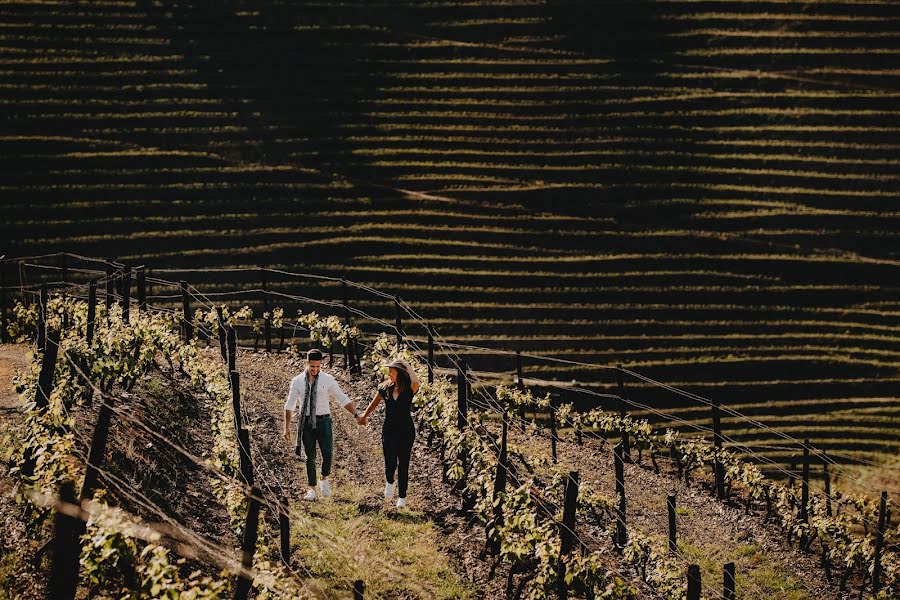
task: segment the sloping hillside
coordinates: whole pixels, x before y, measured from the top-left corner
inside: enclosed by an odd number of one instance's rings
[[[0,148],[2,232],[10,256],[69,250],[160,268],[259,265],[339,275],[400,295],[427,315],[446,340],[598,364],[622,363],[653,378],[719,400],[772,425],[807,414],[804,433],[821,447],[870,461],[896,454],[898,267],[897,55],[900,50],[900,7],[893,1],[830,2],[661,0],[636,2],[486,1],[448,3],[366,3],[266,2],[255,5],[158,2],[2,2],[0,53],[3,125]],[[598,368],[526,360],[525,374],[551,380],[610,385]],[[734,439],[787,466],[796,451],[725,421]],[[209,292],[260,286],[258,274],[191,274]],[[340,287],[269,280],[269,288],[340,300]],[[512,373],[513,359],[474,349],[464,354],[478,370]],[[636,383],[633,399],[667,409],[685,403],[679,398]],[[373,317],[391,319],[393,305],[351,297]]]

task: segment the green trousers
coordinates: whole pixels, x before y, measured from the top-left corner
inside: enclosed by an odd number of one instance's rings
[[[316,416],[316,426],[314,430],[304,426],[302,430],[302,442],[306,457],[305,461],[308,481],[309,486],[314,487],[317,482],[316,457],[316,446],[317,442],[322,454],[322,467],[321,472],[323,477],[327,477],[330,473],[331,468],[333,445],[332,420],[330,415]]]

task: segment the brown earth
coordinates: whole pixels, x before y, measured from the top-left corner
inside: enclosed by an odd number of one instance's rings
[[[643,533],[664,539],[667,529],[665,502],[670,489],[677,493],[679,541],[694,550],[682,550],[682,559],[713,557],[720,549],[743,548],[753,564],[738,563],[749,569],[772,569],[775,581],[787,584],[783,590],[768,588],[757,582],[739,592],[741,597],[838,599],[846,598],[824,579],[816,556],[802,554],[786,544],[783,535],[774,525],[764,525],[759,507],[746,517],[740,507],[727,507],[715,500],[703,475],[689,487],[675,477],[674,465],[660,458],[661,473],[656,475],[648,465],[626,465],[625,474],[630,526]],[[295,503],[306,490],[303,463],[282,437],[283,404],[290,379],[301,369],[301,361],[286,354],[269,355],[242,350],[237,363],[241,378],[243,416],[252,432],[251,445],[258,481],[267,497],[284,497]],[[509,567],[495,565],[485,553],[484,528],[460,509],[460,500],[442,480],[438,452],[427,447],[421,431],[415,444],[411,472],[408,512],[422,515],[439,527],[441,551],[448,556],[453,569],[472,586],[476,598],[506,597],[508,584],[515,590],[527,575],[515,575],[508,583]],[[360,510],[395,511],[382,497],[383,479],[380,438],[383,411],[376,411],[367,428],[360,428],[348,413],[333,404],[335,452],[332,482],[335,487],[353,483],[367,491],[360,502]],[[611,445],[589,438],[580,447],[567,433],[558,444],[560,466],[580,473],[582,479],[612,496],[613,488]],[[188,493],[183,502],[171,494],[164,494],[184,525],[207,534],[214,528],[222,545],[237,545],[235,540],[220,536],[226,516],[216,509],[196,500],[202,490],[186,482]],[[10,384],[14,370],[25,367],[28,356],[24,346],[0,346],[0,422],[4,430],[15,430],[20,402]],[[5,469],[0,479],[0,514],[5,534],[0,542],[0,558],[22,551],[23,530],[11,497],[13,484]],[[610,542],[599,526],[582,515],[577,532],[592,549],[603,551],[610,569],[626,577],[649,597],[655,596],[613,552]],[[334,375],[361,411],[367,405],[377,384],[371,377],[352,378],[336,364],[325,369]],[[10,597],[36,598],[42,595],[40,577],[23,566],[34,551],[34,544],[25,544]],[[535,435],[513,428],[510,435],[510,446],[531,457],[551,452],[549,437],[543,433]],[[155,468],[157,482],[164,482],[169,492],[191,479],[182,464],[177,474],[164,467]],[[209,444],[209,432],[178,432],[183,442],[199,453]],[[209,417],[205,408],[191,417],[196,425]],[[705,589],[720,589],[721,581],[705,581]],[[546,479],[546,469],[537,468],[536,476]],[[497,434],[495,424],[489,422],[488,429]],[[152,397],[151,391],[143,390],[141,396]]]

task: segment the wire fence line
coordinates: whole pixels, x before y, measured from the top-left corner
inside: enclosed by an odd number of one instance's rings
[[[690,400],[700,405],[710,407],[715,403],[707,397],[670,385],[628,368],[606,364],[572,360],[541,354],[517,352],[469,344],[460,344],[445,339],[428,321],[407,302],[393,295],[347,279],[264,267],[211,268],[153,269],[153,273],[210,273],[233,272],[282,275],[297,279],[315,280],[341,284],[364,292],[379,300],[388,300],[394,303],[398,313],[402,311],[417,325],[434,334],[436,344],[450,361],[453,368],[459,371],[461,360],[454,350],[469,350],[491,355],[511,357],[516,355],[538,361],[579,366],[607,372],[619,372],[654,389],[658,389]],[[378,326],[381,332],[386,331],[401,337],[421,353],[426,350],[419,345],[424,339],[408,335],[397,324],[371,314],[345,301],[335,301],[262,288],[254,288],[221,292],[203,292],[192,284],[188,284],[189,298],[207,310],[214,310],[217,299],[246,297],[269,298],[316,305],[342,311],[358,319]],[[113,279],[121,283],[121,276],[117,271],[125,266],[121,263],[69,253],[54,253],[38,256],[5,258],[2,262],[35,265],[49,271],[66,271],[74,273],[106,275],[109,268],[114,269]],[[623,401],[635,409],[647,411],[695,430],[708,433],[709,429],[663,412],[647,404],[624,398],[617,394],[602,394],[582,386],[528,376],[530,382],[558,390]],[[752,427],[796,445],[799,451],[804,441],[732,408],[719,404],[721,411]],[[900,473],[900,468],[866,459],[811,447],[811,452],[823,462],[839,467],[841,462],[863,464]],[[108,269],[85,269],[56,265],[42,265],[32,261],[65,257],[103,265]],[[180,288],[182,282],[156,277],[147,277],[145,281],[156,285]],[[176,301],[184,294],[157,294],[146,298]],[[88,284],[78,285],[68,281],[53,283],[66,285],[69,291],[84,290]],[[154,305],[153,310],[162,310],[179,317],[181,310]],[[201,328],[205,336],[213,337],[214,333],[191,318],[191,325]],[[35,296],[41,284],[28,284],[28,292]],[[293,325],[292,339],[298,328],[305,330],[301,325],[285,322],[286,327]],[[483,396],[483,403],[490,406],[495,402],[488,396]],[[493,373],[502,377],[511,377],[513,373]],[[484,381],[473,381],[477,389],[484,385]],[[138,300],[132,296],[130,301],[135,304]]]
[[[328,307],[333,309],[338,308],[377,324],[384,329],[392,330],[420,354],[424,351],[415,340],[405,335],[402,328],[396,324],[375,317],[360,309],[350,307],[345,303],[334,302],[269,290],[263,289],[243,290],[249,294],[261,294],[273,297],[305,302],[309,302]],[[484,408],[501,412],[505,409],[491,398],[484,383],[472,372],[462,367],[462,360],[451,350],[456,349],[465,349],[472,346],[447,343],[446,347],[442,339],[439,344],[452,363],[472,386],[473,390],[484,398]],[[193,286],[188,286],[188,293],[192,301],[209,310],[213,310],[216,306],[213,301],[212,295],[201,291]],[[602,395],[591,390],[582,390],[572,386],[566,387],[553,382],[535,380],[539,383],[545,384],[549,387],[561,390],[590,393],[598,397]],[[605,399],[621,400],[636,408],[653,411],[653,407],[627,400],[616,394],[604,394]],[[176,309],[171,311],[176,317],[184,322],[190,322],[195,326],[193,315],[183,314]],[[155,279],[156,284],[165,285],[180,286],[182,282],[176,282],[160,279]],[[499,452],[496,440],[488,434],[485,441]],[[674,419],[686,425],[693,426],[703,433],[704,429],[675,416]],[[709,405],[712,401],[698,395],[694,400]],[[266,480],[263,484],[268,492],[263,496],[272,496],[272,488]],[[426,327],[431,333],[435,330],[423,319],[418,323]],[[388,295],[383,296],[396,302],[399,307],[403,305],[396,297]],[[556,519],[550,507],[546,507],[551,521]],[[664,389],[682,391],[663,384],[658,384]],[[572,531],[573,537],[586,547],[580,537]],[[605,367],[614,371],[625,371],[619,367]],[[789,472],[778,465],[774,466],[790,476]],[[114,274],[114,279],[120,279],[122,275]],[[738,443],[728,438],[737,447],[741,447]],[[664,417],[673,418],[673,416],[661,413]],[[648,383],[659,383],[649,379]],[[565,524],[559,523],[561,527],[566,528]],[[744,446],[750,453],[754,451]],[[508,352],[502,352],[506,355],[513,354]],[[270,499],[268,506],[273,507]],[[551,411],[557,410],[551,405]],[[213,333],[207,330],[211,337]],[[482,350],[492,350],[487,347]],[[546,358],[538,355],[537,358]],[[705,432],[710,432],[706,427]],[[267,502],[263,497],[263,503]],[[414,319],[419,317],[415,314]],[[518,479],[512,476],[519,483]]]

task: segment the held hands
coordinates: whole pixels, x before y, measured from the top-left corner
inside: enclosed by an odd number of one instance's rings
[[[363,426],[367,426],[368,418],[364,415],[360,415],[357,419],[357,421],[358,425]]]
[[[289,429],[284,429],[283,434],[285,440],[289,445],[291,442]]]

